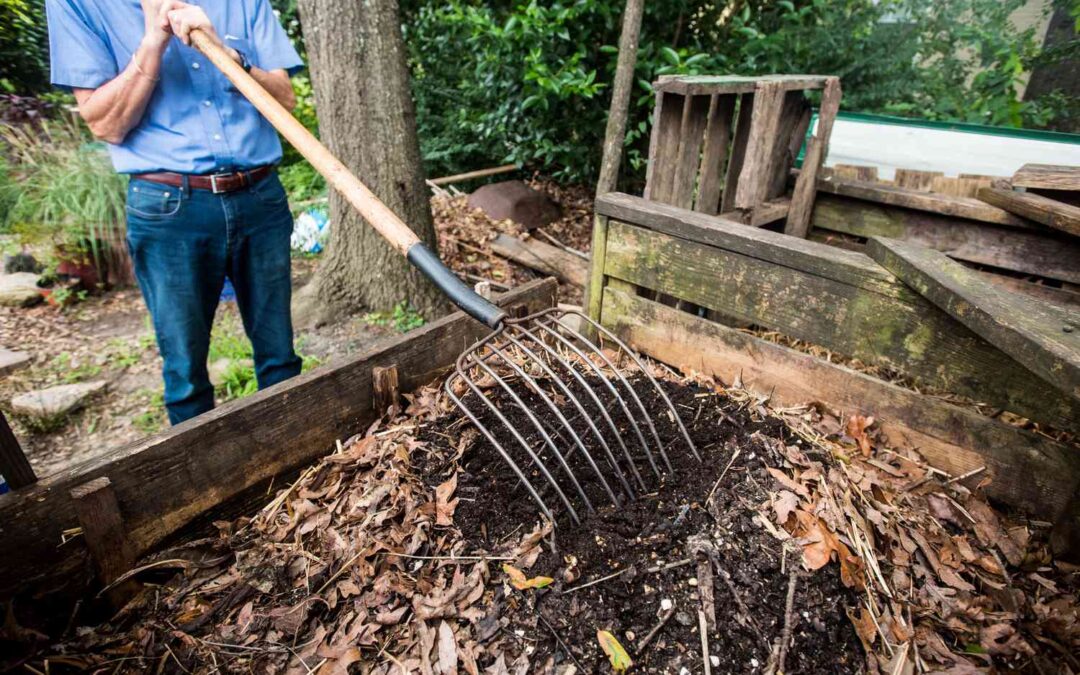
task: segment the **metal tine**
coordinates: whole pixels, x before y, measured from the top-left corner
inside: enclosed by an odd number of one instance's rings
[[[580,495],[587,509],[591,513],[595,511],[588,497],[565,458],[540,421],[509,384],[492,368],[486,362],[486,358],[477,358],[474,353],[473,363],[496,381],[521,409],[532,423],[561,465],[567,476]],[[484,345],[488,348],[493,349],[491,343]]]
[[[665,402],[687,445],[696,459],[702,461],[699,453],[679,415],[667,394],[648,370],[639,356],[619,338],[613,333],[580,311],[574,310],[559,310],[563,315],[572,314],[577,315],[619,346],[619,348],[633,360],[641,371],[650,381],[657,392]],[[585,337],[579,335],[582,340],[589,342]],[[564,326],[570,332],[575,333],[577,332]]]
[[[469,354],[477,348],[475,347],[459,356],[456,366],[457,373],[471,390],[481,399],[524,449],[539,470],[556,492],[570,513],[572,518],[576,524],[580,524],[580,519],[572,504],[540,458],[529,444],[499,410],[480,389],[465,372],[463,364]]]
[[[456,373],[447,379],[444,385],[444,390],[452,401],[484,436],[508,464],[549,521],[555,522],[552,512],[529,481],[522,470],[503,446],[490,431],[453,391],[452,384],[454,377],[465,379],[460,372]]]
[[[555,330],[548,324],[538,320],[535,325],[550,334],[570,349],[586,364],[596,372],[602,382],[617,399],[626,417],[630,422],[646,455],[648,461],[658,481],[661,476],[654,457],[634,416],[630,411],[625,401],[599,367],[568,339]],[[611,369],[626,388],[633,394],[633,389],[622,374],[605,356],[601,354]],[[638,400],[638,405],[645,419],[649,421],[648,413]],[[555,325],[565,328],[556,321]],[[591,347],[596,350],[595,346]]]
[[[603,448],[612,467],[627,493],[633,499],[634,493],[618,465],[611,449],[580,401],[563,381],[551,368],[546,361],[513,336],[508,331],[503,337],[537,364],[575,407],[581,417]],[[602,474],[583,446],[579,446],[583,451],[610,495],[614,504],[617,506],[621,503],[608,487],[607,483]],[[552,407],[553,412],[558,410]],[[554,405],[549,402],[549,407]]]
[[[653,423],[651,414],[645,407],[636,391],[622,372],[607,356],[603,351],[600,345],[594,343],[579,332],[564,324],[558,318],[546,317],[561,328],[592,349],[617,376],[627,389],[641,411],[653,437],[657,444],[658,450],[666,466],[669,473],[674,473],[673,468],[667,455],[666,450]],[[623,352],[634,358],[640,369],[645,373],[643,364],[625,346],[620,343]],[[657,383],[650,377],[654,385]]]
[[[494,344],[489,344],[488,349],[498,356],[540,396],[542,400],[567,430],[597,476],[614,505],[618,506],[620,502],[608,484],[602,472],[587,449],[582,439],[574,430],[569,422],[548,395],[530,375]]]
[[[622,436],[608,412],[605,406],[592,388],[568,361],[542,339],[523,326],[517,325],[511,327],[520,332],[538,345],[558,362],[562,368],[569,372],[589,396],[606,422],[626,458],[637,481],[643,492],[647,489],[622,438]],[[632,499],[636,496],[632,486],[626,479],[606,441],[597,430],[597,436],[607,453],[610,461],[625,489]],[[558,383],[568,395],[580,408],[580,404],[560,378],[553,376],[554,381]],[[523,349],[528,349],[508,332],[505,337]],[[583,413],[586,420],[591,422],[587,414]]]

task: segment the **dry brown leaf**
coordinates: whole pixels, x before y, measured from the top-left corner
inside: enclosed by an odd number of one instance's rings
[[[869,654],[873,653],[873,645],[878,636],[876,625],[870,612],[864,607],[859,607],[858,616],[852,608],[846,608],[847,615],[853,625],[865,651]]]
[[[772,507],[776,515],[778,524],[785,527],[791,514],[799,505],[799,498],[795,493],[789,490],[782,490],[773,496]]]
[[[438,664],[440,675],[457,675],[458,651],[457,642],[453,631],[446,621],[442,621],[439,626],[438,633]]]
[[[870,416],[864,416],[857,414],[853,414],[848,418],[845,430],[848,436],[855,440],[863,456],[869,458],[872,454],[872,446],[866,430],[874,423],[874,417]]]
[[[436,525],[441,526],[449,526],[453,524],[453,516],[458,502],[458,498],[450,499],[457,487],[457,474],[455,473],[448,480],[441,484],[436,489]]]

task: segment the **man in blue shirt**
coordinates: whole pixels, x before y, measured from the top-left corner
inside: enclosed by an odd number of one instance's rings
[[[164,363],[165,403],[173,425],[213,408],[214,399],[206,368],[211,326],[225,278],[233,283],[245,329],[252,342],[260,389],[298,374],[301,364],[293,348],[289,246],[292,220],[285,193],[274,169],[282,150],[275,130],[203,55],[189,45],[190,30],[201,29],[224,46],[236,61],[288,109],[296,105],[289,77],[303,65],[266,0],[47,0],[52,83],[72,90],[83,118],[95,135],[107,142],[116,171],[130,175],[127,209],[127,241],[142,294],[150,310]]]

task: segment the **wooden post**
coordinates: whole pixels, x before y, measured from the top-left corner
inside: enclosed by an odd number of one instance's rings
[[[37,478],[18,441],[3,414],[0,412],[0,473],[12,489],[20,489],[36,482]]]
[[[385,414],[389,408],[397,408],[400,395],[398,369],[396,363],[386,367],[374,367],[372,371],[373,407],[379,414]]]
[[[100,583],[107,586],[134,567],[135,557],[126,535],[123,520],[115,493],[108,477],[100,477],[74,488],[70,492],[87,547],[96,570]],[[138,592],[140,585],[131,579],[110,589],[106,594],[113,609],[119,609]]]
[[[605,136],[601,169],[596,191],[596,196],[616,190],[623,147],[631,93],[633,85],[644,0],[627,0],[623,16],[615,78]],[[590,256],[592,271],[584,291],[583,306],[590,317],[599,320],[599,316],[592,316],[593,306],[599,311],[603,282],[603,242],[606,238],[607,219],[595,216],[593,228],[593,241]],[[586,334],[591,338],[595,337],[590,326]]]
[[[833,123],[838,112],[841,98],[841,87],[839,78],[833,77],[826,82],[822,96],[816,132],[808,142],[805,157],[793,193],[784,232],[789,235],[805,238],[808,232],[816,192],[817,174],[827,155],[827,149]]]

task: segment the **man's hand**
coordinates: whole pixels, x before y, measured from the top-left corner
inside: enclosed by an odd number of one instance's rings
[[[179,0],[162,0],[159,17],[159,24],[162,28],[169,31],[187,45],[191,45],[190,34],[192,30],[200,30],[207,34],[216,44],[222,44],[209,18],[201,7],[188,4]]]
[[[149,47],[163,53],[172,34],[171,29],[167,26],[162,26],[160,21],[162,5],[169,4],[166,0],[141,0],[144,17],[144,32],[143,43]]]

